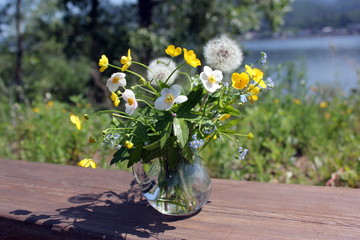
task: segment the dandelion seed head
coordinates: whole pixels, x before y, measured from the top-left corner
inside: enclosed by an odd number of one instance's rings
[[[204,50],[204,56],[207,63],[209,65],[214,69],[218,69],[224,72],[230,72],[234,70],[240,66],[243,60],[243,55],[242,51],[236,42],[225,35],[220,36],[222,37],[212,39],[205,45]]]
[[[164,58],[157,58],[151,61],[148,67],[151,69],[147,71],[147,74],[149,79],[153,85],[156,85],[156,81],[165,82],[166,80],[170,75],[176,68],[177,67],[175,63],[169,58],[168,58],[162,57]],[[175,72],[170,78],[167,82],[168,85],[172,85],[177,77],[177,73]]]

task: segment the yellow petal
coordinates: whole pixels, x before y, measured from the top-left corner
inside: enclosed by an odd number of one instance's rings
[[[70,120],[75,126],[76,124],[77,129],[80,130],[81,130],[81,122],[80,118],[75,115],[71,113],[70,116]]]
[[[248,74],[244,72],[240,73],[240,74],[235,72],[235,73],[232,74],[232,86],[236,89],[244,89],[247,85],[249,82],[249,76]]]
[[[95,164],[94,160],[90,159],[85,159],[81,160],[78,164],[78,166],[85,167],[97,168],[96,167],[96,162]]]

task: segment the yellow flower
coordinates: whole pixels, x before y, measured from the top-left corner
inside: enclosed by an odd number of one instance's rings
[[[300,105],[301,104],[301,100],[297,99],[293,99],[292,102],[295,104]]]
[[[263,80],[263,71],[259,69],[255,68],[251,68],[250,66],[246,65],[245,66],[246,71],[255,82],[259,83],[259,86],[263,87],[261,88],[266,88],[266,84]]]
[[[96,162],[95,164],[94,160],[90,159],[84,159],[80,161],[77,165],[83,167],[87,167],[96,168]]]
[[[81,122],[80,118],[77,116],[71,113],[70,116],[70,121],[75,125],[78,130],[81,130],[82,125]]]
[[[256,95],[252,95],[248,97],[250,102],[253,103],[258,100],[258,96]]]
[[[109,62],[107,57],[104,55],[102,55],[100,59],[98,64],[100,68],[99,70],[100,72],[104,72],[108,67]]]
[[[131,51],[132,50],[128,49],[128,55],[126,56],[122,56],[120,61],[123,65],[121,70],[124,72],[125,71],[130,67],[132,59],[131,55]]]
[[[35,107],[31,109],[34,111],[32,112],[39,113],[40,112],[40,108],[36,107]]]
[[[188,51],[188,50],[184,48],[184,58],[187,63],[188,64],[195,68],[198,66],[201,66],[201,62],[200,60],[196,58],[196,55],[193,50]]]
[[[260,92],[260,88],[259,87],[255,87],[254,83],[253,85],[252,83],[250,86],[249,84],[248,91],[248,92],[252,94],[253,95],[251,95],[248,97],[251,103],[253,103],[258,100],[258,98],[257,94],[261,93]]]
[[[327,112],[325,113],[324,114],[325,119],[327,119],[327,120],[331,118],[331,114]]]
[[[326,108],[328,105],[329,104],[325,101],[321,101],[323,102],[320,102],[319,106],[322,108]]]
[[[118,95],[116,93],[112,92],[110,97],[113,102],[113,104],[116,108],[119,104],[120,102]]]
[[[129,149],[130,149],[135,145],[133,143],[129,141],[125,141],[125,142],[124,146]]]
[[[254,137],[253,133],[251,132],[250,131],[247,135],[248,140],[249,139],[253,139]]]
[[[46,107],[49,107],[50,108],[54,106],[54,102],[52,101],[48,101],[46,105]]]
[[[182,49],[180,47],[176,47],[173,45],[169,45],[165,50],[166,54],[167,54],[172,57],[176,57],[182,53]]]
[[[211,138],[214,140],[218,139],[217,138],[217,135],[216,134]],[[208,140],[210,139],[211,135],[209,135],[205,138]]]
[[[240,74],[235,72],[235,73],[232,74],[232,86],[236,89],[244,89],[247,85],[249,82],[249,76],[248,74],[244,72],[240,73]]]
[[[277,104],[281,101],[277,98],[276,98],[272,101],[276,104]]]
[[[219,119],[220,121],[224,121],[230,118],[231,115],[229,114],[224,114],[220,116]]]

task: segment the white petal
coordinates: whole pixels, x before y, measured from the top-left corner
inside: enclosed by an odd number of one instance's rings
[[[165,88],[161,90],[161,96],[165,97],[166,95],[170,93],[170,89],[169,88]]]
[[[205,87],[207,91],[209,91],[211,93],[215,92],[219,87],[220,89],[220,85],[216,83],[206,82],[208,83],[204,84]]]
[[[213,72],[211,68],[207,66],[205,66],[203,71],[208,77],[214,74],[213,73]]]
[[[175,98],[179,96],[181,92],[181,88],[182,89],[180,85],[176,84],[172,85],[174,86],[171,86],[170,90],[170,94],[172,94]]]
[[[132,105],[129,105],[127,102],[125,105],[126,108],[125,111],[127,114],[132,115],[137,108],[138,106],[138,104],[136,100]]]
[[[174,102],[179,104],[184,102],[188,100],[187,96],[183,95],[179,95],[181,96],[176,97],[174,101]]]
[[[165,102],[165,97],[161,97],[157,98],[154,104],[156,109],[161,110],[168,110],[172,107],[173,103],[174,102],[169,103]]]
[[[132,98],[135,99],[135,95],[132,90],[127,89],[123,92],[122,96],[125,101],[127,101],[128,98]]]
[[[119,83],[120,85],[118,86],[125,87],[127,83],[125,78],[121,78],[123,79],[120,79]]]
[[[200,75],[200,79],[204,81],[207,81],[208,79],[208,77],[205,72],[201,72]]]
[[[213,71],[213,74],[217,81],[218,82],[222,81],[223,77],[223,75],[221,71],[220,70],[217,70]]]
[[[111,78],[107,80],[107,84],[106,85],[110,92],[114,92],[119,88],[120,84],[118,83],[112,83],[112,78]]]

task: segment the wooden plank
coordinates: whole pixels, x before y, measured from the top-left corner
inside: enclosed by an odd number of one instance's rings
[[[141,238],[156,239],[325,239],[360,239],[360,192],[355,189],[333,188],[309,186],[262,183],[213,179],[213,191],[208,203],[201,212],[191,217],[181,218],[163,216],[150,207],[137,190],[131,173],[116,170],[88,169],[78,167],[7,160],[0,160],[0,239],[137,239]]]

